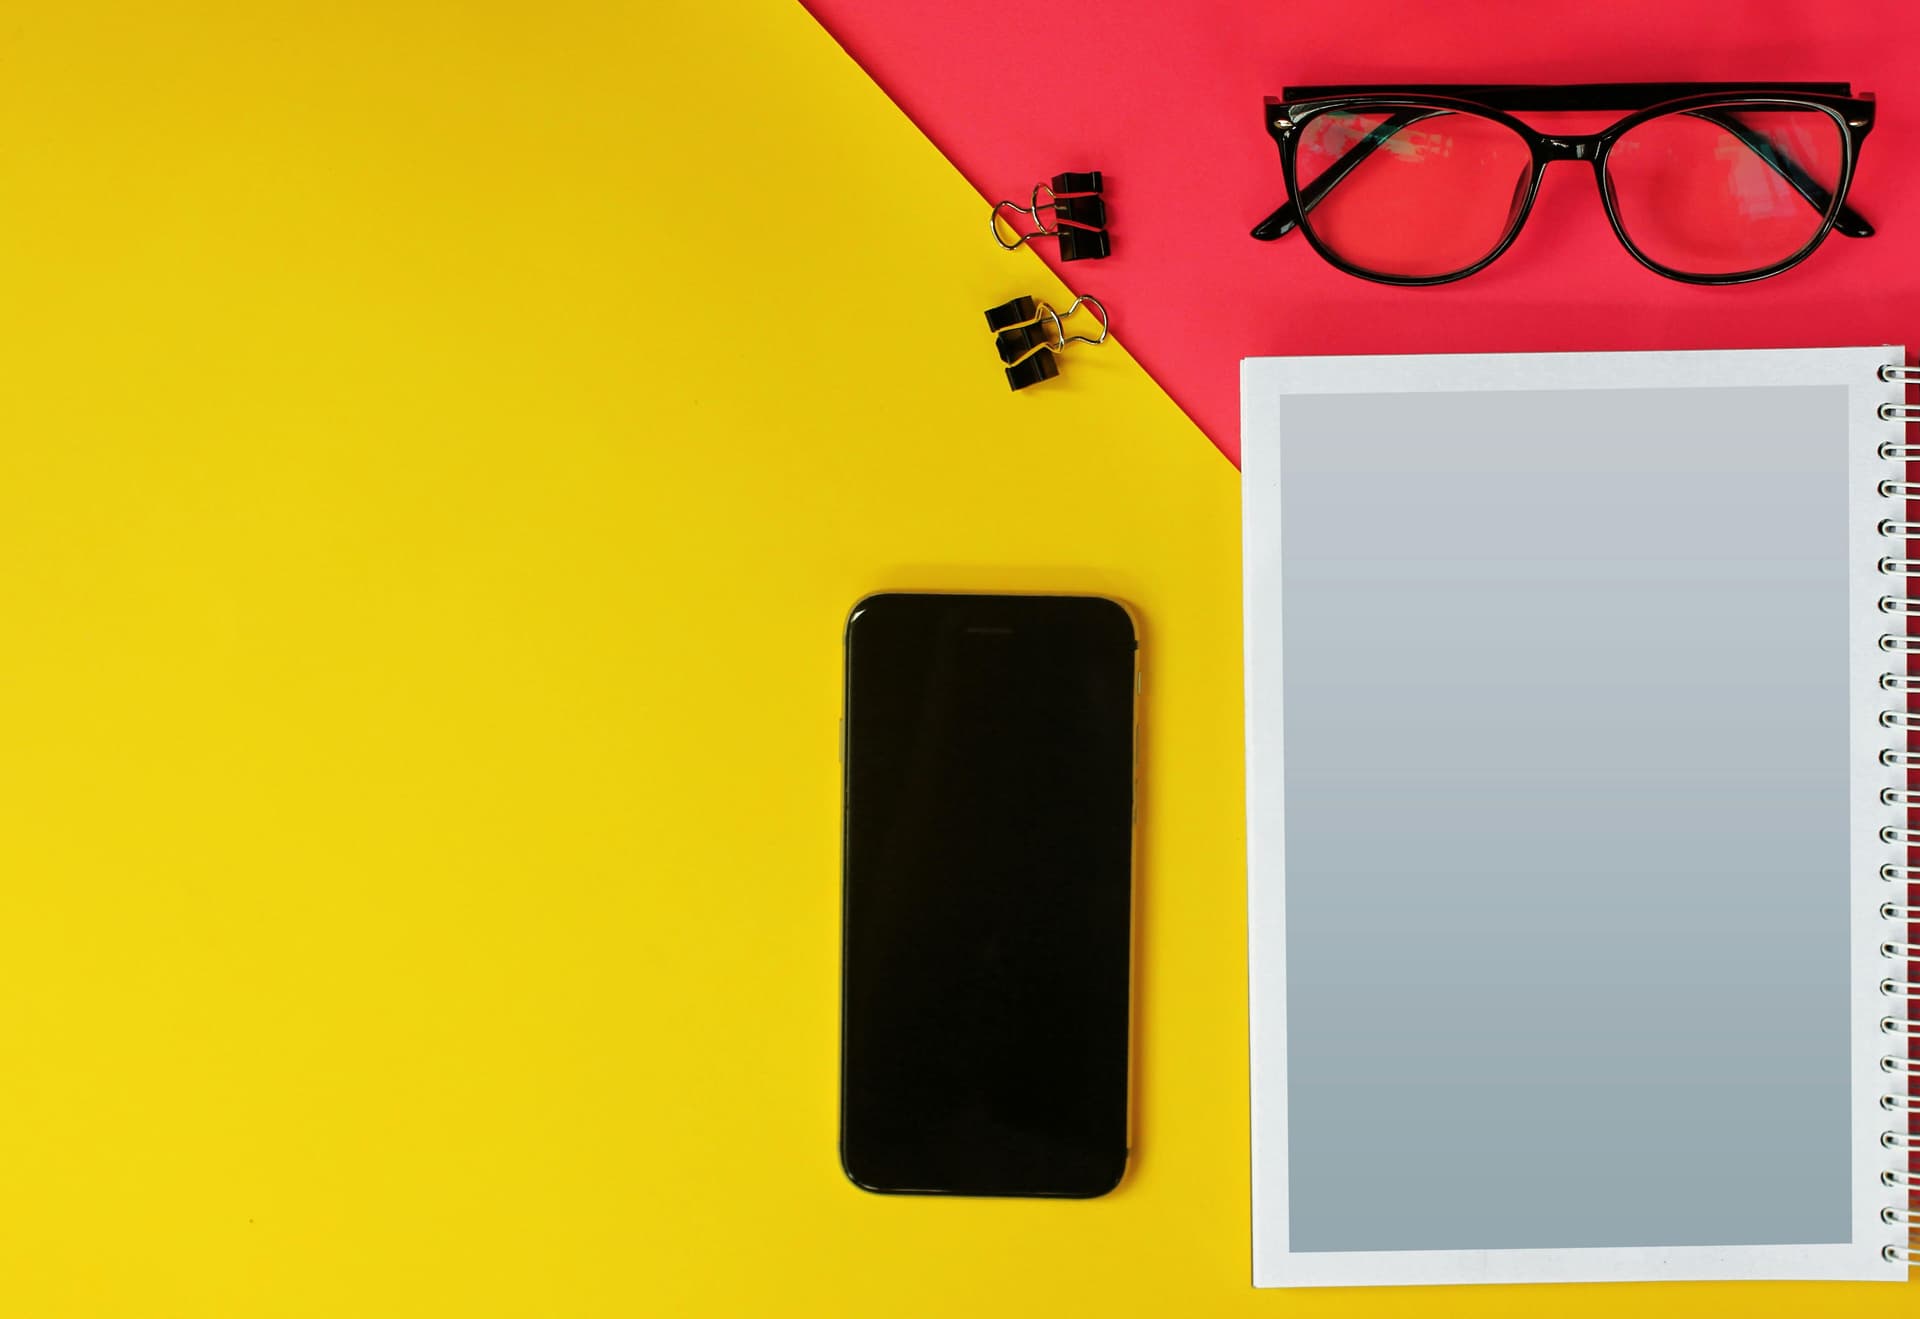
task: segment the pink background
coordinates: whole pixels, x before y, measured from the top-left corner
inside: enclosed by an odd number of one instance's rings
[[[808,0],[809,9],[987,198],[1024,198],[1031,184],[1066,168],[1105,171],[1115,254],[1103,261],[1058,265],[1050,242],[1035,245],[1076,291],[1098,294],[1111,308],[1116,334],[1229,457],[1238,458],[1237,363],[1244,355],[1823,346],[1908,342],[1920,300],[1920,139],[1920,12],[1907,0],[1614,0],[1576,5],[1516,0],[1348,0],[1338,3],[955,0],[926,5],[877,0]],[[1618,245],[1605,220],[1590,166],[1551,166],[1524,233],[1492,267],[1458,284],[1418,290],[1375,285],[1334,271],[1296,235],[1265,245],[1246,233],[1285,197],[1276,150],[1260,124],[1261,98],[1295,82],[1546,82],[1631,80],[1831,80],[1881,95],[1850,201],[1879,231],[1864,241],[1833,236],[1798,269],[1751,286],[1689,287],[1646,272]]]

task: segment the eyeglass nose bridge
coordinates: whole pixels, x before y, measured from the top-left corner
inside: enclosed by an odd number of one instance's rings
[[[1595,159],[1599,150],[1600,134],[1585,136],[1559,137],[1545,136],[1537,140],[1536,157],[1541,164],[1564,160],[1587,161]]]

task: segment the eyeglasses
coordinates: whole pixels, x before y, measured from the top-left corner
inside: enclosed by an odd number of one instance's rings
[[[1861,144],[1873,125],[1874,100],[1843,83],[1554,85],[1550,86],[1296,86],[1265,102],[1264,123],[1277,143],[1290,200],[1253,229],[1252,237],[1269,242],[1298,227],[1318,254],[1346,273],[1393,285],[1429,285],[1459,280],[1487,266],[1512,244],[1532,207],[1545,165],[1564,160],[1592,162],[1608,219],[1621,244],[1643,265],[1669,278],[1696,284],[1735,284],[1773,276],[1801,262],[1834,230],[1848,237],[1870,237],[1873,227],[1845,204]],[[1512,112],[1634,111],[1601,132],[1575,136],[1542,134],[1514,117]]]

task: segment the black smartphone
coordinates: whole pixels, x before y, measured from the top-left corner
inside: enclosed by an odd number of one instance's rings
[[[844,888],[841,1156],[846,1175],[867,1191],[988,1196],[1097,1197],[1119,1184],[1128,1159],[1131,934],[1137,638],[1125,607],[1102,597],[883,593],[857,603],[847,622],[844,726]]]

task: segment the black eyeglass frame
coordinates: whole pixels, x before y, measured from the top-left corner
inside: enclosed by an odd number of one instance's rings
[[[1846,205],[1861,146],[1874,123],[1875,103],[1871,93],[1853,94],[1847,83],[1625,83],[1572,85],[1354,85],[1289,87],[1263,103],[1263,125],[1278,147],[1289,200],[1253,229],[1252,237],[1269,242],[1298,226],[1316,252],[1337,269],[1369,281],[1402,286],[1427,286],[1458,281],[1482,270],[1511,247],[1531,213],[1546,165],[1563,160],[1591,161],[1607,218],[1620,244],[1642,265],[1667,278],[1696,285],[1736,285],[1774,276],[1806,259],[1836,229],[1847,237],[1871,237],[1874,227]],[[1652,259],[1636,247],[1623,222],[1606,172],[1609,153],[1625,134],[1642,123],[1671,114],[1712,108],[1797,109],[1824,112],[1838,125],[1843,146],[1842,169],[1833,194],[1761,142],[1747,141],[1805,200],[1823,209],[1823,222],[1804,246],[1783,260],[1753,270],[1707,274],[1677,270]],[[1401,276],[1370,270],[1341,258],[1303,221],[1325,193],[1393,133],[1419,120],[1407,119],[1376,139],[1382,125],[1303,189],[1298,184],[1297,151],[1301,129],[1314,118],[1330,112],[1387,112],[1391,117],[1412,107],[1476,115],[1507,126],[1528,145],[1532,159],[1523,203],[1500,241],[1482,258],[1462,270],[1436,275]],[[1629,109],[1630,114],[1598,133],[1578,135],[1545,134],[1513,116],[1515,111],[1555,112]]]

